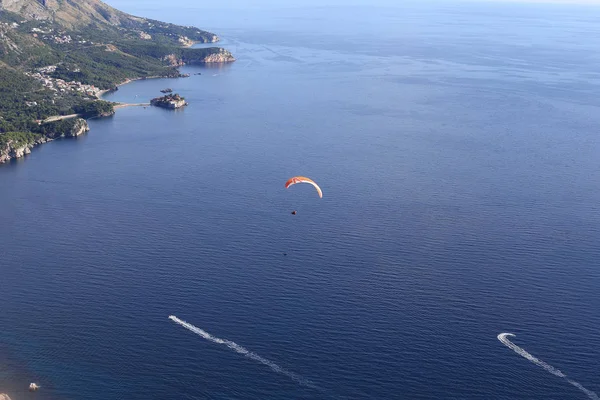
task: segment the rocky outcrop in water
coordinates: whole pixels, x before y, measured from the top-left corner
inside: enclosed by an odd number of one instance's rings
[[[171,109],[177,109],[188,105],[184,98],[177,94],[169,94],[162,97],[155,98],[151,100],[151,105],[164,108]]]

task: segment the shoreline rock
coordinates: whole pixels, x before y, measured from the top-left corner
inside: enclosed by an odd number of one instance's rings
[[[12,140],[8,141],[6,145],[2,148],[0,148],[0,164],[9,162],[14,159],[22,158],[26,155],[30,154],[32,149],[40,144],[52,141],[52,139],[44,136],[40,136],[40,137],[30,142],[22,143],[18,143]],[[3,400],[1,396],[0,395],[0,400]]]
[[[231,52],[223,48],[212,48],[208,49],[190,49],[184,52],[181,57],[181,61],[185,64],[206,64],[227,63],[231,63],[237,61]]]
[[[204,41],[192,40],[186,37],[182,37],[185,39],[183,41],[181,36],[179,39],[179,43],[183,46],[181,47],[187,47],[185,48],[191,47],[196,44],[216,43],[220,41],[220,39],[217,34],[212,34],[212,37],[208,40]]]
[[[0,165],[9,162],[14,159],[20,159],[31,153],[31,150],[41,144],[49,142],[57,138],[66,137],[64,138],[77,137],[82,135],[90,130],[89,126],[86,120],[82,118],[77,118],[72,120],[72,125],[67,127],[66,131],[62,131],[63,126],[59,123],[63,121],[55,121],[58,123],[48,123],[48,125],[55,125],[57,130],[53,130],[44,134],[35,134],[35,137],[28,140],[27,141],[10,139],[0,148]]]
[[[82,118],[78,118],[75,122],[75,126],[68,132],[63,135],[66,137],[76,137],[88,132],[89,132],[90,129],[88,124],[86,120]],[[114,114],[114,110],[112,113],[105,113],[107,117],[113,114]]]
[[[205,63],[211,64],[212,63],[228,63],[236,61],[236,60],[232,54],[228,51],[224,49],[220,49],[218,53],[213,53],[205,57],[203,61]]]

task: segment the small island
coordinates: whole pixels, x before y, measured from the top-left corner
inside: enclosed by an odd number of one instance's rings
[[[162,93],[171,93],[174,91],[170,88],[166,88],[159,91]]]
[[[150,104],[154,106],[170,109],[178,109],[188,105],[184,98],[177,94],[167,94],[167,95],[160,97],[155,98],[151,100]]]

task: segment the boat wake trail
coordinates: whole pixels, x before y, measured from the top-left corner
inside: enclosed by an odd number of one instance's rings
[[[284,375],[290,378],[300,384],[314,389],[318,389],[314,384],[300,376],[292,372],[286,370],[275,363],[252,352],[230,340],[218,338],[199,328],[187,322],[180,319],[173,315],[170,315],[169,319],[181,326],[195,333],[205,339],[217,344],[221,344],[226,346],[232,350],[262,364],[267,366],[276,372]]]
[[[558,377],[563,378],[569,383],[583,392],[591,399],[596,400],[600,400],[600,397],[594,392],[585,388],[580,384],[568,378],[564,373],[532,355],[522,348],[513,343],[509,339],[509,337],[515,337],[515,335],[510,333],[500,333],[497,337],[500,342],[521,356],[544,369],[548,372]]]

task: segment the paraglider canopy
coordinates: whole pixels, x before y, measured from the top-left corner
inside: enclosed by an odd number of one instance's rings
[[[290,178],[285,184],[286,189],[295,184],[300,183],[307,183],[313,185],[317,191],[320,198],[324,197],[323,196],[322,191],[318,185],[311,179],[307,177],[301,176],[297,176]]]

